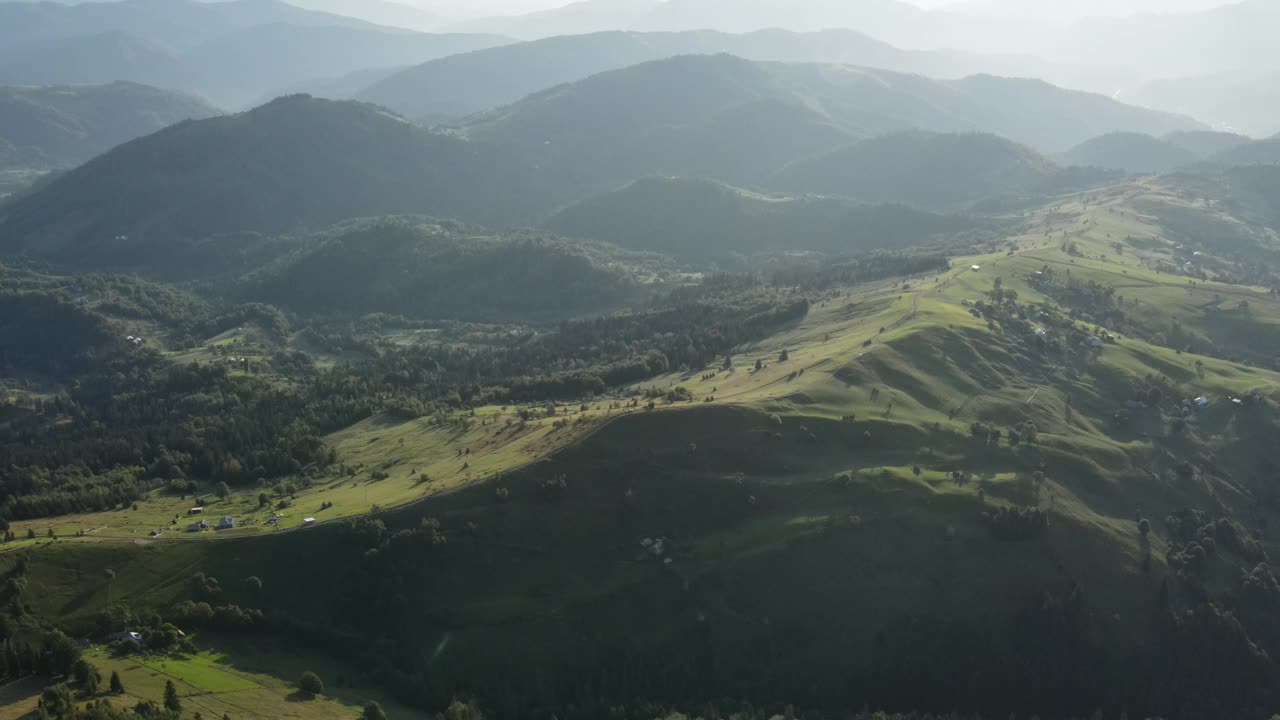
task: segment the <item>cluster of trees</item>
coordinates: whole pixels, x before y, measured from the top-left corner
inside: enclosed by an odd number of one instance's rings
[[[1003,507],[983,513],[982,518],[992,536],[999,540],[1013,542],[1033,539],[1042,535],[1047,531],[1049,524],[1049,513],[1036,507]]]

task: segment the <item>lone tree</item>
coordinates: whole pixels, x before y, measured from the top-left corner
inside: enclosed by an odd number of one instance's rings
[[[111,693],[119,695],[125,692],[123,685],[118,672],[113,670],[109,680],[109,688]]]
[[[258,497],[259,508],[267,506],[271,504],[271,498],[265,493],[260,493]]]
[[[165,708],[171,712],[178,713],[181,711],[181,702],[178,696],[176,688],[171,680],[167,680],[164,691],[163,700]]]
[[[1141,536],[1145,538],[1147,537],[1150,531],[1150,523],[1148,519],[1144,518],[1141,518],[1138,523],[1137,526]]]
[[[781,351],[777,362],[787,362],[789,359],[789,351],[785,349]]]
[[[387,717],[381,705],[374,700],[365,706],[362,715],[362,720],[387,720]]]
[[[303,673],[299,681],[299,687],[301,691],[309,695],[314,696],[323,693],[324,685],[319,676],[311,670]]]
[[[230,488],[226,482],[220,481],[215,488],[215,492],[220,499],[226,499],[230,494]]]

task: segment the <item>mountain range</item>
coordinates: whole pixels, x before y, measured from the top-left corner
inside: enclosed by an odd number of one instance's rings
[[[1087,141],[1057,156],[1057,160],[1067,165],[1097,167],[1141,173],[1163,173],[1195,163],[1205,157],[1174,142],[1139,133],[1110,133]]]
[[[928,10],[897,0],[863,0],[856,3],[833,0],[584,0],[562,8],[517,16],[472,21],[451,27],[461,31],[484,31],[526,39],[609,30],[677,31],[713,29],[735,33],[771,28],[805,31],[841,28],[857,30],[901,47],[921,49],[955,48],[998,53],[1033,53],[1058,62],[1079,62],[1082,57],[1094,66],[1137,70],[1150,78],[1187,75],[1211,71],[1280,70],[1280,57],[1270,45],[1268,28],[1275,27],[1279,10],[1272,0],[1245,0],[1228,4],[1209,0],[1117,6],[1101,2],[1068,5],[1042,0],[1027,3],[992,0],[950,3]]]
[[[1122,92],[1118,97],[1125,102],[1194,116],[1214,126],[1258,137],[1269,136],[1280,132],[1280,72],[1234,72],[1199,76],[1161,79]]]
[[[64,169],[78,165],[120,144],[184,120],[207,118],[219,114],[219,110],[194,97],[127,82],[100,86],[0,87],[0,170],[22,168],[43,170]]]
[[[123,0],[79,5],[0,3],[0,85],[95,84],[124,80],[193,92],[227,108],[240,108],[272,91],[306,81],[343,75],[373,67],[406,66],[457,53],[505,44],[508,38],[480,35],[434,35],[381,26],[343,16],[307,10],[273,0],[235,0],[219,4],[187,0]]]
[[[1054,152],[1099,134],[1122,130],[1156,134],[1201,128],[1193,121],[1039,83],[981,76],[953,82],[837,65],[761,63],[720,55],[686,56],[636,65],[544,91],[443,132],[427,130],[374,105],[290,96],[238,115],[184,123],[114,149],[7,207],[0,225],[9,252],[66,260],[121,264],[150,263],[161,247],[243,232],[278,233],[322,227],[348,218],[392,214],[427,214],[492,225],[536,222],[569,205],[650,175],[711,178],[732,184],[839,195],[875,202],[901,202],[948,210],[988,196],[1018,191],[1043,192],[1074,186],[1053,165],[1016,141]],[[836,150],[869,154],[880,164],[847,186]],[[974,136],[910,135],[855,145],[860,140],[912,129],[942,133],[995,132],[1013,140]],[[949,178],[952,195],[930,190],[944,182],[928,178]],[[912,187],[903,168],[912,168],[922,180]],[[925,162],[939,153],[956,164]]]
[[[1153,78],[1190,77],[1229,72],[1280,72],[1280,54],[1276,50],[1270,30],[1280,24],[1280,5],[1270,0],[1243,0],[1192,13],[1178,14],[1148,14],[1125,17],[1082,20],[1042,49],[1042,55],[1051,59],[1087,57],[1099,65],[1132,68]]]
[[[839,198],[792,196],[754,192],[710,180],[682,178],[647,178],[565,209],[546,222],[546,228],[565,236],[600,239],[629,249],[662,252],[678,258],[707,260],[730,254],[805,250],[847,254],[875,249],[897,249],[925,244],[935,237],[948,236],[974,228],[975,222],[963,217],[937,215],[899,205],[866,205]]]
[[[837,30],[803,33],[772,29],[743,34],[703,31],[638,33],[617,31],[557,37],[496,47],[438,59],[392,74],[355,95],[355,99],[386,105],[407,116],[437,121],[456,118],[516,101],[534,92],[639,63],[682,55],[726,53],[752,60],[788,62],[818,62],[858,65],[952,80],[979,73],[1020,77],[1039,76],[1069,87],[1093,88],[1114,86],[1120,78],[1065,65],[1053,65],[1029,56],[1001,56],[945,50],[929,51],[905,51],[854,30]]]
[[[1171,133],[1159,138],[1142,133],[1126,132],[1109,133],[1089,140],[1055,157],[1058,162],[1068,165],[1100,168],[1142,174],[1162,174],[1199,165],[1226,167],[1279,163],[1280,159],[1280,136],[1256,141],[1247,137],[1228,133],[1199,131]]]
[[[1054,194],[1105,182],[1107,176],[1066,171],[1032,149],[991,134],[946,134],[912,131],[874,137],[817,157],[799,160],[782,169],[768,184],[783,191],[845,197],[872,203],[899,203],[940,210],[959,210],[992,196],[1011,195],[1036,196]]]
[[[752,137],[752,121],[744,117],[765,108],[788,108],[789,122],[799,127],[821,128],[834,142],[841,136],[859,138],[911,128],[945,132],[987,131],[1048,152],[1060,151],[1107,131],[1128,130],[1162,134],[1173,131],[1205,129],[1192,119],[1127,106],[1102,96],[1064,90],[1039,81],[977,76],[954,81],[854,67],[818,64],[755,63],[727,55],[680,57],[636,65],[537,93],[515,104],[471,118],[461,127],[470,137],[499,145],[542,165],[568,163],[578,172],[598,176],[617,173],[636,175],[626,164],[636,162],[650,165],[643,174],[700,174],[696,159],[683,152],[664,160],[653,146],[673,147],[678,136],[711,144],[687,146],[706,153],[736,138],[708,128],[715,123],[736,123],[745,133],[738,141],[751,143],[746,163],[772,152],[762,133]],[[827,144],[795,134],[768,134],[771,139],[807,145]]]

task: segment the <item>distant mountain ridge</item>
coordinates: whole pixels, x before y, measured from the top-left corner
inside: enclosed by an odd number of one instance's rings
[[[636,181],[621,189],[584,201],[555,215],[544,226],[562,235],[603,240],[631,249],[664,252],[680,258],[705,259],[736,253],[807,251],[847,254],[876,249],[895,249],[924,244],[933,239],[972,229],[976,223],[964,217],[936,215],[898,205],[869,206],[840,199],[763,194],[732,187],[715,181],[684,178],[650,178]]]
[[[1144,106],[1192,115],[1215,126],[1259,137],[1269,136],[1280,132],[1280,71],[1267,72],[1232,72],[1190,77],[1170,78],[1150,82],[1122,93],[1121,100]],[[1280,69],[1280,61],[1275,68]]]
[[[724,113],[768,101],[793,107],[791,122],[829,127],[830,143],[814,143],[810,155],[839,146],[842,133],[847,140],[914,128],[939,132],[990,131],[1047,152],[1058,152],[1104,132],[1124,130],[1162,134],[1173,131],[1206,129],[1192,120],[1123,105],[1106,97],[1063,90],[1042,82],[978,76],[952,81],[854,67],[813,64],[755,63],[727,55],[680,57],[632,66],[540,92],[512,105],[471,118],[461,128],[471,137],[506,148],[540,166],[571,165],[577,176],[603,182],[621,172],[626,180],[645,175],[706,175],[734,182],[751,181],[749,175],[730,178],[694,164],[688,155],[666,160],[652,149],[656,138],[684,129],[717,144],[729,138],[699,130]],[[741,136],[737,152],[752,155],[765,146],[761,132]]]
[[[1160,138],[1179,146],[1202,157],[1209,157],[1252,142],[1250,137],[1233,133],[1210,131],[1173,132]]]
[[[896,0],[718,0],[584,0],[559,10],[471,22],[458,28],[500,33],[524,39],[609,30],[680,31],[713,29],[742,33],[769,28],[803,31],[843,28],[857,30],[904,48],[954,48],[997,53],[1032,53],[1053,61],[1078,63],[1082,57],[1099,68],[1131,68],[1147,78],[1191,75],[1209,72],[1280,70],[1270,31],[1280,23],[1280,6],[1271,0],[1246,0],[1218,3],[1197,1],[1143,2],[1146,12],[1131,14],[1116,4],[1099,1],[1069,5],[1052,1],[942,3],[930,10]],[[1097,8],[1110,17],[1094,17],[1091,9]],[[1120,88],[1090,87],[1108,93]]]
[[[108,2],[88,2],[74,5],[49,2],[29,3],[0,3],[0,58],[55,41],[62,41],[109,32],[124,32],[143,41],[181,52],[225,34],[264,24],[283,23],[298,25],[351,27],[370,29],[378,26],[354,18],[307,10],[276,0],[231,0],[207,3],[194,0],[115,0]]]
[[[4,252],[63,262],[121,268],[169,264],[198,248],[203,262],[218,262],[219,243],[229,242],[223,254],[236,253],[235,236],[309,231],[353,218],[395,214],[432,215],[492,226],[534,223],[582,200],[652,175],[708,178],[739,186],[840,195],[868,202],[897,202],[929,209],[959,209],[993,195],[1057,192],[1108,177],[1087,173],[1065,173],[1032,150],[992,136],[947,133],[992,132],[1047,147],[1063,146],[1115,128],[1157,132],[1201,129],[1194,122],[1035,82],[979,77],[950,81],[835,65],[760,63],[719,55],[681,57],[628,67],[542,92],[446,131],[430,131],[375,105],[290,96],[238,115],[188,122],[121,146],[6,206],[0,226]],[[863,153],[868,165],[835,162],[836,173],[825,170],[837,151]]]
[[[287,0],[290,4],[307,9],[356,18],[380,25],[405,28],[422,32],[432,32],[449,21],[445,16],[411,4],[396,2],[389,0]]]
[[[458,118],[513,102],[538,91],[635,64],[689,54],[726,53],[757,61],[838,63],[920,74],[938,78],[959,78],[978,73],[1025,76],[1037,75],[1087,84],[1070,68],[1050,65],[1031,57],[992,56],[954,51],[905,51],[854,30],[839,30],[799,33],[774,29],[738,35],[711,31],[662,32],[604,32],[547,38],[530,42],[505,45],[430,61],[382,79],[354,96],[358,99],[384,105],[408,116],[433,120]]]
[[[0,84],[95,84],[124,80],[193,92],[226,107],[241,107],[268,92],[300,83],[377,67],[406,66],[457,53],[505,44],[508,38],[478,35],[434,35],[381,26],[349,17],[303,9],[277,0],[232,0],[210,3],[187,0],[117,0],[70,5],[51,3],[0,3]]]
[[[1058,161],[1068,165],[1095,167],[1147,174],[1168,172],[1194,163],[1205,157],[1176,143],[1140,133],[1119,132],[1107,134],[1089,140],[1057,156]]]
[[[0,87],[0,143],[9,146],[20,156],[6,163],[0,153],[0,169],[19,167],[46,170],[76,166],[119,144],[156,131],[183,120],[205,118],[219,114],[219,110],[194,97],[132,83],[118,82],[96,86]]]
[[[1217,164],[1232,166],[1259,165],[1273,165],[1280,164],[1280,134],[1272,137],[1243,144],[1227,149],[1213,156],[1211,160]]]
[[[184,53],[180,58],[189,82],[213,99],[221,99],[235,107],[254,101],[267,89],[279,89],[298,82],[340,76],[373,68],[412,65],[423,61],[505,44],[507,39],[495,36],[390,32],[377,28],[353,28],[337,26],[314,26],[271,23],[229,33],[204,43]]]
[[[1085,175],[1065,171],[1031,149],[995,135],[976,133],[950,134],[910,131],[865,140],[821,156],[795,162],[783,169],[767,185],[782,191],[846,197],[869,203],[898,203],[935,210],[956,211],[993,196],[1043,195],[1069,191],[1107,180],[1107,175]]]
[[[838,27],[853,28],[876,35],[877,31],[896,27],[919,18],[923,13],[913,5],[897,0],[862,0],[857,4],[834,0],[580,0],[563,7],[519,15],[492,17],[462,22],[448,29],[465,32],[494,32],[525,39],[613,30],[674,31],[717,29],[729,32],[747,32],[769,28],[809,31]]]
[[[1272,0],[1241,0],[1197,12],[1181,14],[1144,14],[1131,17],[1089,19],[1077,23],[1063,37],[1057,47],[1045,47],[1046,54],[1052,57],[1090,57],[1105,65],[1132,67],[1156,77],[1192,76],[1225,72],[1280,71],[1280,57],[1275,48],[1273,28],[1280,26],[1280,5]]]

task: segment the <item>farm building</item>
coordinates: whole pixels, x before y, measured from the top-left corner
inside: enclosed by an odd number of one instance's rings
[[[130,641],[140,643],[143,641],[143,637],[140,633],[131,631],[125,631],[116,633],[110,636],[109,640],[112,644]]]
[[[236,526],[236,521],[234,517],[229,516],[225,516],[220,519],[218,526],[218,530],[234,529]]]

